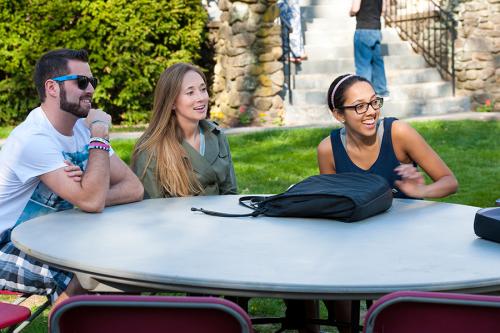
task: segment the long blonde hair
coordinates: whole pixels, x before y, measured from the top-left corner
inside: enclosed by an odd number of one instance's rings
[[[191,64],[183,63],[177,63],[164,70],[159,79],[155,88],[153,108],[149,126],[136,143],[132,159],[132,164],[136,163],[139,153],[146,152],[149,157],[139,178],[142,178],[153,158],[157,160],[155,174],[164,195],[174,197],[196,195],[202,192],[202,187],[195,175],[189,158],[182,145],[183,135],[173,108],[176,100],[180,92],[183,79],[187,72],[193,71],[199,74],[207,84],[205,76],[201,70]]]

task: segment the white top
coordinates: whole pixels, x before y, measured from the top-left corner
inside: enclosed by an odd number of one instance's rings
[[[23,251],[44,261],[76,272],[79,279],[88,273],[93,279],[81,280],[83,287],[110,292],[115,287],[124,290],[145,290],[152,288],[172,290],[255,296],[338,299],[360,299],[373,298],[397,290],[409,290],[484,292],[500,289],[500,244],[476,238],[472,228],[477,207],[420,200],[396,199],[389,211],[356,223],[347,223],[323,219],[256,217],[228,218],[210,216],[190,211],[191,206],[225,212],[242,213],[250,211],[238,205],[238,196],[220,196],[157,199],[106,208],[102,214],[89,214],[74,210],[55,213],[29,221],[15,228],[12,234],[13,243]],[[45,230],[58,230],[58,242]],[[95,280],[105,284],[97,285]]]
[[[30,112],[25,121],[15,128],[11,133],[0,151],[0,233],[9,228],[13,227],[17,220],[25,220],[37,215],[42,210],[46,212],[55,211],[71,207],[69,203],[56,195],[40,182],[39,176],[66,166],[63,160],[68,160],[85,171],[88,157],[88,141],[90,137],[90,132],[84,123],[84,119],[79,119],[73,129],[73,136],[65,136],[55,130],[40,106]],[[21,219],[20,217],[31,197],[33,206],[26,210],[26,215]]]

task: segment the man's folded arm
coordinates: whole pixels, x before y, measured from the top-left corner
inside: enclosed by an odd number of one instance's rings
[[[79,207],[82,210],[88,212],[101,212],[104,208],[110,185],[110,160],[109,153],[103,150],[93,149],[89,153],[89,157],[86,170],[83,175],[81,182],[75,182],[65,174],[64,167],[41,175],[40,180],[55,193],[64,199]]]

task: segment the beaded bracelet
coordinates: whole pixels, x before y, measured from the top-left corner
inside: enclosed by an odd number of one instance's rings
[[[110,151],[110,147],[109,145],[107,146],[103,145],[99,145],[95,143],[90,145],[89,145],[88,149],[90,150],[91,149],[96,149],[103,150],[108,152]]]
[[[108,144],[103,143],[99,142],[94,142],[96,141],[92,142],[88,145],[91,146],[96,146],[103,147],[107,149],[111,148],[110,147],[110,145]]]

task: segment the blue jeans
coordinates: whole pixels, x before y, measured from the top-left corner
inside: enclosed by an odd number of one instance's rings
[[[372,84],[377,94],[381,96],[385,96],[389,94],[387,87],[387,85],[383,59],[381,51],[381,31],[373,29],[356,29],[354,36],[354,51],[356,74],[369,80]]]
[[[292,55],[290,56],[297,58],[301,57],[305,55],[304,44],[302,32],[302,25],[301,18],[300,5],[299,0],[281,0],[277,3],[280,10],[280,15],[281,19],[288,23],[291,26],[292,30],[290,33],[287,28],[282,29],[282,35],[283,47],[285,55],[290,49]],[[289,33],[289,41],[286,35]]]

